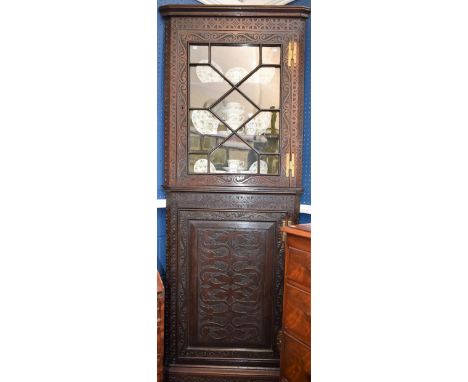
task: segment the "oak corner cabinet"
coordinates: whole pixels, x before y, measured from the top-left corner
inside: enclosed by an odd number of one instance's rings
[[[279,229],[283,222],[297,220],[301,193],[305,22],[310,12],[309,8],[286,6],[203,6],[168,5],[159,8],[166,25],[165,48],[165,185],[167,204],[167,232],[165,348],[165,381],[249,382],[270,382],[279,380],[279,358],[278,335],[281,328],[284,261],[284,250]]]

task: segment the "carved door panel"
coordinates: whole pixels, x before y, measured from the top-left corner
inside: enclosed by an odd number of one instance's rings
[[[196,210],[181,210],[179,214],[179,222],[178,297],[178,321],[179,339],[175,362],[217,364],[239,366],[278,366],[278,353],[276,345],[276,336],[280,327],[282,271],[283,256],[278,231],[280,222],[284,214],[279,212],[216,211],[207,212]]]
[[[253,19],[224,18],[217,31],[215,27],[208,34],[209,21],[196,18],[174,18],[169,20],[172,28],[170,55],[171,73],[167,95],[173,105],[168,105],[167,134],[173,147],[167,147],[170,156],[169,167],[166,171],[166,184],[180,187],[203,186],[250,186],[284,188],[301,186],[302,117],[304,19],[275,20],[277,28],[270,30]],[[294,170],[290,171],[292,157],[294,153]],[[236,27],[250,32],[244,33],[234,30]],[[295,59],[290,59],[293,50]],[[226,31],[227,26],[233,30]]]

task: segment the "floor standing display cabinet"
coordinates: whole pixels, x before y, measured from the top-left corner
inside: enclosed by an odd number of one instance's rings
[[[165,50],[165,186],[167,197],[167,267],[165,355],[166,381],[256,382],[279,381],[279,335],[281,326],[284,261],[284,250],[279,228],[286,221],[297,221],[301,186],[305,22],[310,10],[303,7],[175,6],[160,7],[166,23]]]

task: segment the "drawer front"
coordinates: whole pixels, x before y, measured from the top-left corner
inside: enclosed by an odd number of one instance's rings
[[[310,337],[311,333],[310,322],[310,293],[301,290],[293,286],[286,284],[284,298],[284,329],[305,343],[310,345]]]
[[[307,382],[311,380],[311,367],[310,362],[311,358],[310,348],[284,333],[281,358],[281,382]]]
[[[310,244],[310,239],[301,238],[288,235],[287,245],[286,266],[286,280],[296,283],[310,291],[311,280],[310,279],[311,267]]]

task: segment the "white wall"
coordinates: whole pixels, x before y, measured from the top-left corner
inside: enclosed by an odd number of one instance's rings
[[[461,1],[434,2],[411,0],[381,1],[369,0],[345,1],[312,1],[312,217],[314,237],[313,248],[313,382],[357,381],[361,382],[468,381],[468,277],[468,149],[468,22],[468,5]]]

